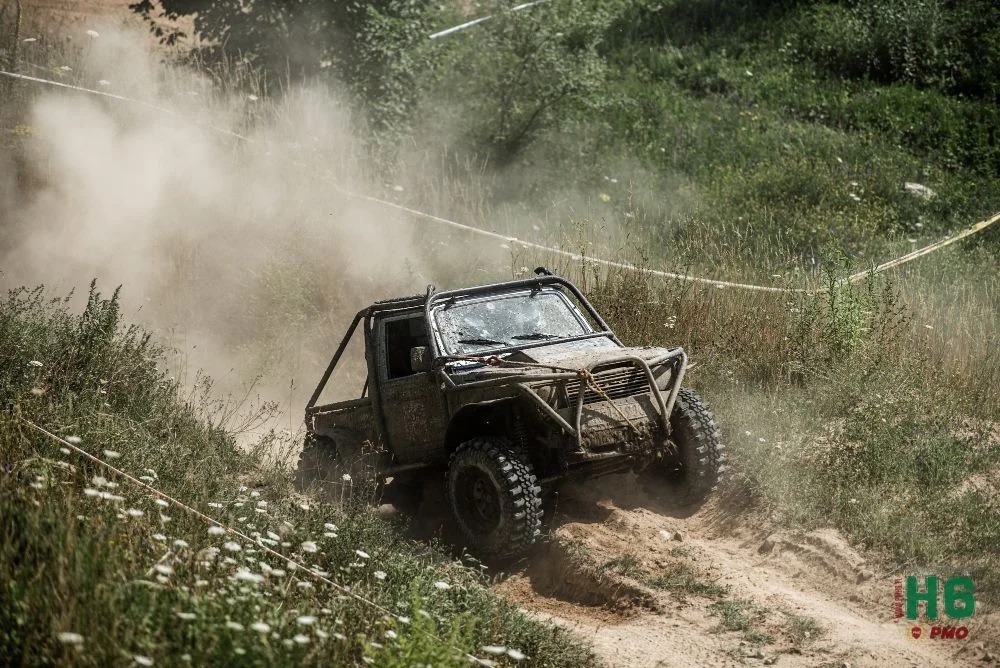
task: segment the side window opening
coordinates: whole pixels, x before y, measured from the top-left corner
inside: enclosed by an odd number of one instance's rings
[[[411,317],[389,320],[384,323],[385,329],[385,347],[387,375],[389,379],[399,378],[415,374],[410,365],[410,350],[414,347],[428,345],[424,315],[420,314]]]

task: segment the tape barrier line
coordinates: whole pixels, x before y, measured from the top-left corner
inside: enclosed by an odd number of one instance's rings
[[[573,260],[612,268],[641,271],[649,275],[724,288],[732,288],[749,291],[793,294],[826,292],[829,288],[819,287],[814,289],[770,286],[720,280],[661,270],[639,267],[634,264],[586,256],[566,250],[512,237],[474,226],[458,222],[370,195],[355,192],[341,186],[333,180],[312,175],[316,179],[330,186],[345,196],[391,208],[422,219],[524,248],[553,254]],[[1000,220],[1000,212],[955,234],[864,271],[858,272],[847,277],[843,282],[854,283],[922,257],[984,230]],[[0,70],[0,75],[28,82],[54,86],[140,105],[175,117],[248,143],[257,143],[254,139],[216,126],[200,124],[175,111],[137,99],[59,82]],[[301,167],[306,165],[284,156],[286,160]]]
[[[144,489],[159,498],[212,525],[218,527],[276,558],[293,565],[306,572],[314,578],[336,589],[343,594],[361,603],[382,614],[387,615],[406,626],[407,621],[387,608],[356,593],[349,588],[315,572],[306,565],[284,555],[242,532],[229,526],[144,482],[59,436],[43,428],[32,421],[20,416],[16,416],[20,421],[31,428],[91,461],[122,477],[137,486]],[[476,657],[450,644],[444,645],[454,650],[472,662],[485,666],[492,666],[490,662]],[[437,642],[441,640],[425,631],[421,631],[429,638]]]
[[[201,123],[174,110],[145,101],[108,92],[90,89],[75,85],[27,75],[0,70],[0,75],[27,82],[47,85],[89,94],[134,104],[177,118],[191,124],[208,128],[214,131],[243,141],[252,142],[251,138],[245,136],[227,129],[208,124]]]
[[[428,39],[434,40],[460,31],[474,26],[489,20],[494,17],[492,15],[486,15],[429,35]],[[535,1],[524,3],[513,7],[508,11],[514,12],[529,8],[542,3],[547,2],[547,0],[533,0]]]

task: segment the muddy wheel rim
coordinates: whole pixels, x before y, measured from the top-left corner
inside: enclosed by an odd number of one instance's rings
[[[461,504],[457,507],[465,524],[478,533],[487,535],[493,532],[499,524],[500,514],[500,498],[498,490],[488,475],[484,472],[477,469],[467,469],[460,474],[457,487],[460,491]]]

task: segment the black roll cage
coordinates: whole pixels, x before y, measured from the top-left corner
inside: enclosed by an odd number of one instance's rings
[[[306,405],[307,417],[318,400],[360,323],[364,321],[365,350],[372,350],[372,320],[375,315],[397,311],[407,311],[423,307],[428,340],[436,359],[440,356],[435,335],[435,329],[431,316],[431,310],[434,305],[446,300],[490,294],[501,290],[505,292],[526,288],[541,288],[547,286],[559,286],[568,290],[598,326],[599,331],[561,339],[566,342],[593,338],[608,337],[621,347],[621,342],[590,302],[574,284],[562,277],[550,275],[496,283],[454,290],[438,292],[433,285],[429,285],[425,294],[382,300],[358,312],[354,317],[317,386]],[[524,344],[481,351],[481,356],[497,352],[517,351],[550,344],[551,341],[530,341]],[[374,355],[368,355],[368,379],[364,385],[377,395],[377,383],[371,383],[374,371]]]

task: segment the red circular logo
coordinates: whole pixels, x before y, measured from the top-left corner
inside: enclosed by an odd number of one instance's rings
[[[922,633],[922,629],[918,626],[914,626],[911,630],[912,637],[915,639],[919,639]]]

